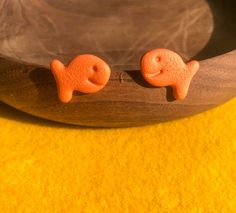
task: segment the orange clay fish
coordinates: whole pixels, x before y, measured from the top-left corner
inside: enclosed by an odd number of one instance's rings
[[[173,94],[176,100],[180,100],[184,99],[187,95],[190,83],[193,77],[199,68],[199,62],[195,61],[191,61],[188,63],[186,65],[178,54],[172,51],[165,49],[156,49],[149,52],[144,55],[141,61],[141,71],[144,78],[147,82],[154,86],[160,87],[167,86],[171,86],[173,89]]]
[[[53,60],[51,63],[51,70],[53,74],[57,84],[58,91],[58,95],[60,100],[65,103],[69,102],[72,98],[73,93],[74,89],[83,93],[94,93],[102,89],[107,83],[109,79],[110,75],[110,69],[108,65],[101,59],[93,55],[80,55],[70,62],[68,66],[65,67],[59,60]]]

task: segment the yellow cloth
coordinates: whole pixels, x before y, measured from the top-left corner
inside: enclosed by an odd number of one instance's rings
[[[177,121],[143,127],[120,129],[92,129],[69,127],[35,118],[1,105],[0,111],[0,213],[15,212],[63,212],[122,213],[131,212],[140,213],[145,212],[170,213],[236,213],[236,98],[224,105],[204,113]]]

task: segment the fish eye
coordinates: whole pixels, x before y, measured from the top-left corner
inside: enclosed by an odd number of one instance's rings
[[[156,61],[159,62],[161,61],[161,57],[160,56],[156,56]]]
[[[92,68],[93,71],[97,71],[98,69],[96,65],[95,64]]]

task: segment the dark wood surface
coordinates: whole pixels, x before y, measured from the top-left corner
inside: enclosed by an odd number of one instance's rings
[[[91,126],[104,126],[108,127],[123,126],[133,126],[170,120],[195,114],[210,109],[236,96],[236,50],[236,39],[234,23],[236,15],[232,11],[235,5],[233,1],[223,4],[213,1],[209,4],[203,0],[168,0],[164,5],[161,0],[135,1],[127,0],[101,1],[89,0],[66,2],[61,0],[27,1],[12,1],[2,0],[0,4],[1,11],[0,20],[1,25],[0,50],[1,55],[0,64],[0,100],[5,103],[25,112],[47,119],[68,123]],[[72,101],[68,104],[60,103],[57,96],[56,85],[48,66],[51,58],[59,58],[65,63],[76,55],[83,53],[90,53],[98,55],[108,62],[112,69],[111,79],[106,87],[101,91],[95,94],[83,94],[75,93]],[[154,88],[147,84],[141,76],[139,69],[139,59],[148,50],[157,47],[165,47],[179,52],[184,59],[196,58],[200,60],[200,69],[193,79],[187,98],[183,101],[174,101],[171,88]]]
[[[0,7],[1,11],[0,20],[0,45],[1,53],[7,56],[48,67],[50,60],[56,58],[61,60],[66,63],[77,55],[87,53],[94,54],[104,59],[114,69],[124,70],[139,69],[139,61],[142,54],[151,49],[158,47],[164,47],[179,52],[185,59],[189,59],[195,55],[206,45],[210,38],[213,30],[213,16],[207,3],[205,0],[169,0],[165,1],[161,0],[74,0],[67,1],[61,0],[23,0],[19,1],[11,0],[0,0]]]

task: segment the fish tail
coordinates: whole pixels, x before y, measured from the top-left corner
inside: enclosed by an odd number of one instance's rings
[[[177,83],[174,85],[173,86],[173,94],[175,99],[177,100],[181,100],[185,99],[186,95],[187,96],[189,88],[190,82],[191,81],[186,81],[183,83]]]
[[[199,62],[195,60],[191,60],[193,61],[188,62],[186,66],[187,66],[188,72],[190,74],[190,78],[191,78],[195,75],[198,70],[200,66]]]
[[[53,75],[56,82],[58,92],[58,96],[61,102],[66,103],[68,103],[72,98],[73,91],[72,90],[69,85],[69,82],[65,79],[66,77],[65,67],[63,63],[62,63],[58,60],[53,60],[51,63],[50,68],[51,66],[51,71]]]
[[[51,62],[50,66],[52,73],[54,76],[56,80],[59,76],[62,76],[62,74],[65,70],[65,68],[64,64],[59,61],[60,60],[55,59]]]
[[[199,68],[199,62],[195,61],[191,61],[186,65],[188,70],[187,73],[187,74],[183,80],[183,81],[179,82],[175,82],[177,83],[173,86],[173,91],[175,99],[178,100],[183,100],[187,96],[190,84],[193,77],[195,75]]]

